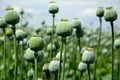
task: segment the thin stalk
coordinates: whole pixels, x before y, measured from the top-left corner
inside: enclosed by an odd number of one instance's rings
[[[23,54],[24,52],[23,51],[24,47],[23,40],[22,40],[21,53],[21,71],[20,80],[22,80],[23,74],[22,76],[23,72]]]
[[[87,64],[88,72],[89,80],[91,80],[90,73],[90,64]]]
[[[6,80],[6,40],[5,29],[3,27],[4,37],[4,80]]]
[[[35,65],[35,74],[34,72],[35,76],[34,80],[38,80],[38,76],[37,72],[38,74],[37,69],[38,64],[37,61],[37,53],[35,53],[35,59],[34,57]]]
[[[58,78],[58,74],[54,74],[54,80],[57,80]]]
[[[112,39],[112,47],[111,45],[112,49],[112,74],[111,77],[112,75],[112,80],[114,80],[114,23],[112,22],[110,22],[111,27]]]
[[[79,52],[81,52],[81,49],[80,38],[78,38],[78,42],[79,48]],[[81,58],[81,53],[80,56]]]
[[[80,76],[79,80],[82,80],[83,73],[84,72],[80,71]]]
[[[120,80],[120,58],[118,56],[118,80]],[[119,52],[118,55],[120,56]]]
[[[58,79],[59,80],[60,80],[61,76],[61,69],[62,57],[63,45],[63,40],[61,44],[61,45],[60,58],[59,69],[59,71],[58,76],[59,74]]]
[[[97,59],[98,59],[98,55],[100,53],[99,49],[100,49],[101,35],[102,31],[102,18],[99,18],[100,24],[99,37],[97,49],[97,54],[96,52]],[[97,61],[99,60],[97,60],[96,59],[95,65],[94,76],[94,80],[96,80],[96,75],[97,65]]]
[[[76,69],[77,63],[76,62],[77,58],[76,60],[77,56],[77,48],[78,42],[77,44],[78,40],[77,42],[77,35],[76,37],[76,53],[74,53],[74,61],[75,65],[74,63],[75,73],[74,74],[75,80],[76,80]]]
[[[66,56],[66,41],[64,41],[64,57],[63,61],[62,74],[62,80],[64,80],[65,72],[65,68]],[[65,40],[66,40],[66,39],[65,38]]]
[[[14,48],[15,60],[15,67],[14,76],[14,80],[17,80],[17,69],[18,67],[17,68],[18,64],[17,65],[18,59],[17,61],[18,57],[16,49],[16,34],[15,33],[16,29],[15,25],[12,26],[14,37]]]
[[[52,17],[53,18],[52,23],[52,29],[51,42],[51,59],[52,61],[53,53],[52,48],[54,36],[54,26],[55,18],[55,14],[53,14]]]

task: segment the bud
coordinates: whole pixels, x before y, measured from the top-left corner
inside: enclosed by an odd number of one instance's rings
[[[81,23],[78,18],[74,18],[72,23],[72,27],[75,28],[80,29],[81,27]]]
[[[41,37],[33,36],[35,37],[31,37],[29,40],[28,45],[29,43],[29,48],[34,51],[36,52],[43,49],[44,47],[44,42],[42,38]]]
[[[32,51],[29,47],[25,52],[24,57],[27,61],[32,62],[34,62],[34,51]]]
[[[50,72],[57,73],[58,73],[60,60],[58,59],[60,58],[54,58],[50,63],[48,68]]]
[[[8,27],[6,29],[5,27],[5,32],[6,36],[10,37],[11,36],[13,35],[13,31],[12,28]]]
[[[48,4],[48,9],[49,13],[54,14],[58,13],[59,9],[55,1],[50,1],[49,6]]]
[[[80,62],[78,66],[78,70],[82,71],[82,72],[87,70],[87,64],[83,62]]]
[[[103,7],[98,7],[97,11],[96,12],[96,16],[101,17],[99,18],[103,17],[104,13],[104,11]]]
[[[120,47],[120,38],[116,39],[115,38],[114,44],[115,48],[119,49]]]
[[[16,30],[16,39],[19,41],[24,39],[26,35],[24,31],[20,30]]]
[[[18,23],[20,19],[19,16],[16,11],[12,10],[7,10],[5,14],[5,19],[8,24],[14,25]]]
[[[82,56],[82,61],[88,64],[91,64],[95,62],[96,58],[96,57],[94,53],[93,48],[86,48]]]
[[[116,20],[118,16],[116,11],[115,11],[113,7],[107,7],[105,11],[104,17],[107,22],[115,21]]]
[[[0,20],[0,28],[4,28],[7,27],[7,22],[6,24],[5,18],[1,17]]]
[[[56,28],[56,32],[59,36],[64,37],[70,36],[72,33],[72,26],[69,24],[68,19],[62,19],[57,23]]]

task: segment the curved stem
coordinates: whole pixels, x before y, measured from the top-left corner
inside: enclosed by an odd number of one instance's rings
[[[14,37],[14,48],[15,60],[15,67],[14,76],[14,80],[17,80],[17,67],[18,69],[17,65],[19,65],[17,63],[18,59],[17,61],[18,58],[16,48],[16,34],[15,33],[16,29],[15,25],[12,26]]]
[[[114,26],[113,22],[110,22],[111,27],[112,39],[112,80],[114,80]]]
[[[65,68],[66,56],[66,39],[63,40],[65,40],[64,43],[64,57],[63,61],[62,74],[62,80],[64,80],[65,72]]]
[[[98,59],[98,55],[100,53],[99,49],[100,49],[101,35],[102,31],[102,18],[99,18],[100,24],[99,37],[97,49],[97,54],[96,52],[97,59]],[[96,80],[96,75],[97,65],[97,61],[99,60],[97,60],[96,59],[95,65],[94,76],[94,80]]]
[[[58,79],[59,80],[60,80],[61,74],[60,76],[61,72],[61,69],[62,57],[63,45],[63,40],[61,44],[61,46],[60,57],[59,70],[58,76],[59,74]]]
[[[33,54],[35,55],[34,62],[35,60],[35,74],[34,72],[35,76],[35,79],[33,80],[38,80],[37,68],[38,65],[37,60],[37,53]]]
[[[6,40],[5,29],[3,27],[4,37],[4,80],[6,80]]]
[[[90,64],[87,64],[88,72],[89,80],[91,80],[90,73]]]

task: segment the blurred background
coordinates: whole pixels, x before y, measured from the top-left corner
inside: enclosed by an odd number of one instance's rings
[[[118,14],[118,18],[115,22],[115,30],[119,30],[118,27],[120,24],[120,8],[119,2],[120,4],[120,0],[55,0],[58,5],[60,9],[58,14],[56,14],[56,21],[58,21],[62,18],[68,18],[71,22],[73,18],[79,18],[82,23],[83,26],[88,28],[91,29],[95,29],[97,28],[99,24],[98,17],[96,17],[96,9],[99,7],[103,7],[105,8],[109,6],[113,6],[116,11],[117,9]],[[5,8],[8,7],[13,7],[18,13],[21,9],[21,8],[25,11],[24,18],[26,20],[29,22],[29,27],[38,28],[42,27],[41,26],[41,22],[44,20],[46,21],[46,25],[51,25],[52,19],[51,14],[49,14],[48,9],[48,5],[50,1],[51,0],[0,0],[0,17],[3,16],[4,16]],[[103,31],[110,31],[109,23],[108,23],[103,20]]]

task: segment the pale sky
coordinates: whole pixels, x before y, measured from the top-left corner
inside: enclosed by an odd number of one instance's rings
[[[119,26],[120,28],[120,7],[119,9],[120,5],[120,0],[55,0],[59,7],[59,11],[57,15],[56,13],[56,22],[60,20],[61,18],[65,18],[69,19],[70,23],[71,22],[73,18],[79,18],[82,23],[82,25],[86,26],[87,27],[93,29],[91,28],[95,28],[99,26],[98,16],[97,18],[96,15],[96,9],[99,7],[103,7],[105,8],[109,6],[113,6],[114,8],[118,13],[118,18],[116,22],[115,20],[115,25]],[[26,18],[29,19],[29,25],[34,27],[37,28],[41,26],[40,22],[43,20],[46,20],[46,24],[49,25],[51,25],[52,19],[51,14],[49,14],[48,9],[48,5],[50,1],[51,0],[0,0],[0,17],[3,16],[4,16],[5,9],[7,6],[11,6],[15,8],[16,11],[19,11],[21,7],[22,8],[24,9],[26,13],[30,13],[28,14],[33,16],[30,18]],[[110,28],[108,22],[105,22],[104,17],[103,20],[104,28],[106,29]],[[92,24],[91,26],[89,25]]]

